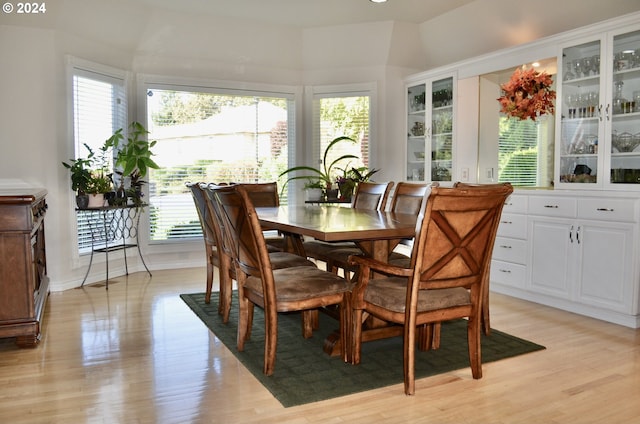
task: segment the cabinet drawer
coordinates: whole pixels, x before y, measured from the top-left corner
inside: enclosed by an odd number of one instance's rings
[[[577,204],[577,199],[573,198],[568,198],[545,196],[532,196],[529,200],[529,214],[542,215],[552,217],[563,217],[572,218],[576,216]]]
[[[500,221],[497,234],[504,237],[510,237],[524,239],[526,238],[526,230],[527,232],[526,224],[527,220],[526,215],[512,214],[503,212]]]
[[[523,195],[511,194],[506,201],[503,209],[503,213],[527,213],[527,201],[528,197]]]
[[[491,265],[490,274],[490,280],[493,282],[513,287],[524,288],[525,284],[526,267],[523,265],[514,264],[495,260],[493,260]]]
[[[578,199],[578,217],[584,219],[589,219],[609,221],[629,222],[633,222],[637,221],[637,215],[636,210],[637,200],[633,199],[613,199],[609,198],[605,199],[590,198]]]
[[[526,256],[526,241],[524,240],[500,237],[496,237],[493,252],[493,258],[496,259],[515,263],[524,264]]]

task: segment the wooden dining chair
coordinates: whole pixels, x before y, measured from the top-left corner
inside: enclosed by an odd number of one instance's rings
[[[425,196],[429,187],[427,183],[420,184],[416,183],[399,182],[396,187],[392,196],[389,211],[399,213],[404,213],[418,215],[421,207],[425,200]],[[333,267],[344,270],[346,276],[349,277],[351,273],[356,271],[357,267],[349,263],[349,257],[353,255],[364,255],[363,251],[354,242],[351,245],[339,246],[327,254],[331,259]],[[392,251],[388,259],[390,261],[403,261],[408,267],[409,257],[401,253]]]
[[[248,192],[249,196],[253,203],[254,207],[280,207],[279,194],[276,182],[268,182],[266,183],[251,183],[244,185]],[[265,234],[267,246],[270,252],[285,251],[285,242],[284,237],[274,233],[273,231],[267,231]]]
[[[310,240],[303,243],[304,250],[307,257],[324,262],[327,270],[336,273],[341,268],[348,272],[345,268],[350,268],[343,254],[337,253],[341,249],[358,249],[354,242],[340,242],[334,243],[315,240]],[[380,183],[366,182],[362,182],[357,185],[352,201],[351,207],[358,209],[376,210],[381,211],[385,210],[389,194],[394,184],[393,182]]]
[[[350,288],[350,283],[343,278],[315,267],[303,266],[274,269],[263,235],[259,220],[246,188],[242,184],[231,187],[221,188],[214,192],[227,226],[233,235],[234,251],[233,261],[236,268],[239,298],[239,314],[237,348],[243,352],[246,341],[250,338],[254,305],[264,309],[265,325],[264,374],[272,375],[275,367],[278,327],[278,313],[302,311],[303,319],[303,336],[307,338],[312,336],[312,312],[321,307],[340,304],[340,321],[342,349],[341,356],[347,361],[346,334],[349,330],[347,313]]]
[[[233,265],[233,256],[235,251],[233,235],[225,221],[223,212],[219,208],[218,203],[215,197],[215,191],[223,187],[231,187],[228,185],[222,185],[208,184],[204,189],[206,204],[209,211],[209,215],[212,219],[212,225],[215,235],[218,255],[219,267],[220,295],[219,307],[224,323],[228,322],[230,313],[233,285],[233,281],[237,279],[235,267]],[[305,266],[315,268],[316,264],[304,257],[292,253],[277,251],[268,251],[272,266],[276,269]],[[249,193],[254,189],[254,184],[245,184],[245,187]],[[210,292],[207,292],[204,297],[210,296]]]
[[[489,285],[490,272],[487,272],[485,276],[487,280],[484,286],[483,298],[482,307],[482,326],[484,334],[489,335],[491,331],[490,320],[490,289],[489,291],[490,283]],[[471,183],[455,182],[454,187],[475,189],[473,188],[481,188],[479,189],[487,188],[498,187],[502,184],[481,184]]]
[[[215,233],[213,228],[214,224],[209,213],[206,196],[202,187],[202,183],[196,182],[189,182],[185,185],[190,189],[196,208],[202,230],[205,248],[206,262],[206,284],[205,303],[210,303],[210,301],[215,272],[220,266]],[[222,313],[223,307],[219,302],[218,312]]]
[[[353,365],[361,362],[362,319],[365,312],[385,321],[403,325],[404,377],[405,394],[410,395],[415,393],[415,350],[417,345],[422,349],[430,349],[433,335],[433,326],[447,320],[467,318],[467,340],[471,370],[474,379],[482,378],[481,348],[480,344],[481,330],[482,296],[497,230],[501,213],[505,200],[514,189],[507,183],[496,187],[476,189],[433,187],[424,206],[423,217],[417,226],[410,268],[401,268],[360,256],[352,256],[352,263],[359,266],[358,280],[352,291],[351,302],[351,357]],[[389,277],[371,279],[372,272],[383,273]]]

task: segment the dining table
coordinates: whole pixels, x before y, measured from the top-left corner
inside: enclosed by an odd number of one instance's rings
[[[332,205],[307,205],[285,205],[277,207],[258,207],[256,211],[261,226],[266,230],[276,230],[284,235],[286,250],[304,256],[303,238],[308,237],[327,242],[336,242],[353,241],[366,255],[386,263],[390,254],[402,239],[412,239],[415,235],[417,215],[411,214],[348,208]],[[401,334],[403,327],[386,325],[372,318],[363,323],[363,342]],[[324,352],[333,355],[338,355],[340,351],[339,333],[337,331],[326,338],[324,344]]]

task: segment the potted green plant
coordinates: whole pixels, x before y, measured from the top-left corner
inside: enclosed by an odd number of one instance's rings
[[[74,192],[76,192],[76,203],[78,208],[82,209],[88,207],[88,190],[90,186],[92,178],[91,170],[93,163],[93,153],[89,147],[85,145],[90,152],[87,158],[83,158],[71,159],[67,162],[62,162],[62,165],[70,171],[71,175],[71,187]]]
[[[323,195],[323,191],[325,187],[322,180],[316,180],[310,179],[304,184],[305,198],[306,201],[318,201],[322,200]]]
[[[305,175],[298,175],[289,177],[283,186],[283,189],[289,181],[302,179],[321,182],[324,186],[324,190],[331,190],[333,182],[335,181],[335,171],[336,165],[348,159],[358,159],[356,155],[348,154],[342,155],[330,162],[328,162],[330,152],[333,147],[340,142],[345,141],[356,143],[354,139],[346,136],[342,136],[334,139],[329,143],[324,152],[323,156],[322,167],[320,168],[316,168],[308,166],[295,166],[284,171],[278,176],[281,177],[299,171],[306,171]]]
[[[89,196],[88,208],[101,207],[105,205],[105,193],[112,191],[112,181],[108,176],[104,174],[102,170],[93,171],[93,172],[88,184],[87,183],[86,191]]]
[[[341,200],[350,200],[358,183],[369,181],[372,176],[380,170],[374,169],[370,170],[366,167],[361,167],[357,168],[353,167],[349,168],[341,168],[342,174],[336,181],[337,182]]]
[[[123,128],[117,130],[105,143],[117,151],[115,165],[121,169],[115,172],[119,175],[117,195],[120,199],[129,197],[137,205],[141,204],[142,187],[145,182],[143,179],[147,174],[149,169],[159,169],[159,167],[151,157],[153,154],[151,149],[156,143],[156,141],[148,141],[146,137],[149,132],[141,123],[135,121],[130,124],[126,144],[124,141]],[[126,187],[125,181],[127,178],[130,182],[129,187]]]

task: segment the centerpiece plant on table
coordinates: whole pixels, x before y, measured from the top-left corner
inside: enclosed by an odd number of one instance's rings
[[[344,200],[349,201],[351,198],[358,183],[370,181],[370,178],[380,170],[374,169],[370,170],[366,167],[354,168],[356,167],[347,168],[349,167],[342,169],[342,175],[335,181],[337,182],[340,195],[340,200]]]
[[[342,142],[346,142],[357,143],[354,139],[346,136],[342,136],[334,139],[328,144],[323,154],[322,167],[316,168],[309,166],[297,166],[287,169],[280,174],[278,178],[295,173],[302,170],[306,175],[296,175],[289,177],[283,186],[282,191],[291,180],[307,180],[305,187],[309,187],[313,185],[321,185],[325,191],[325,196],[332,188],[333,184],[336,179],[336,173],[337,165],[344,161],[351,159],[358,159],[358,157],[352,154],[344,154],[329,162],[329,155],[333,147]]]

